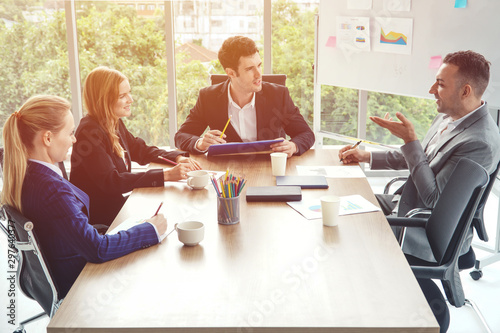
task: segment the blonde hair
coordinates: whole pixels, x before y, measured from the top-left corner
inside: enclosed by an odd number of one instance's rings
[[[3,130],[4,161],[3,166],[3,189],[1,195],[2,204],[6,204],[11,206],[22,212],[21,195],[24,180],[27,168],[28,154],[29,150],[34,149],[34,142],[36,134],[42,131],[48,130],[56,134],[64,127],[64,117],[71,107],[71,104],[65,99],[60,97],[47,95],[33,96],[25,102],[19,110],[10,115],[4,125]]]
[[[95,119],[105,131],[112,145],[114,153],[123,159],[124,153],[124,148],[120,145],[117,133],[119,118],[115,113],[113,109],[119,98],[119,86],[124,80],[128,80],[127,77],[118,71],[104,66],[100,66],[91,71],[86,78],[83,91],[83,96],[84,102],[88,115]]]

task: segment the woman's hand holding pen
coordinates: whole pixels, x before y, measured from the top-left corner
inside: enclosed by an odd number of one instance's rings
[[[190,171],[195,170],[195,169],[191,163],[187,163],[181,162],[172,168],[164,170],[164,181],[175,181],[185,179],[187,179],[187,173]]]
[[[357,145],[349,145],[344,147],[339,150],[339,158],[341,162],[345,164],[354,163],[364,162],[369,163],[370,161],[370,153],[364,150],[357,149]]]
[[[179,155],[176,159],[176,162],[179,163],[187,163],[191,165],[193,171],[194,170],[201,170],[202,168],[201,164],[197,162],[197,161],[187,157]]]
[[[223,139],[227,136],[224,133],[219,130],[209,130],[202,136],[200,140],[198,140],[196,144],[196,148],[201,151],[205,151],[209,148],[208,147],[214,144],[223,144],[227,142]]]
[[[168,223],[167,225],[167,221],[163,214],[156,214],[156,215],[146,220],[146,221],[151,223],[155,226],[157,230],[159,235],[161,235],[165,233],[167,229]]]

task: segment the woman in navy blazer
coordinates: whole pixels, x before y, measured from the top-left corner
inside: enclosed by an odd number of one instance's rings
[[[130,85],[128,79],[119,71],[105,67],[98,67],[89,73],[85,81],[83,93],[85,105],[88,115],[81,120],[76,133],[77,141],[74,146],[71,158],[70,181],[89,195],[91,204],[90,217],[91,224],[103,224],[110,225],[126,201],[124,194],[138,187],[159,187],[164,185],[164,181],[174,181],[187,178],[187,172],[201,168],[197,162],[187,157],[188,153],[180,151],[166,151],[153,146],[149,146],[140,138],[134,137],[126,128],[121,118],[130,116],[133,100],[130,93]],[[152,162],[163,162],[159,156],[176,162],[177,166],[167,169],[153,169],[145,172],[131,173],[131,162],[134,161],[142,165]]]
[[[3,128],[4,156],[2,203],[14,207],[33,222],[35,231],[60,297],[64,297],[87,262],[99,263],[111,260],[135,251],[158,243],[161,235],[166,232],[167,222],[163,215],[159,214],[138,225],[114,235],[100,235],[95,228],[88,223],[89,197],[82,191],[73,185],[62,176],[61,171],[55,164],[64,160],[68,150],[75,141],[74,130],[74,122],[69,103],[64,99],[53,96],[37,96],[31,98],[17,111],[8,118]]]

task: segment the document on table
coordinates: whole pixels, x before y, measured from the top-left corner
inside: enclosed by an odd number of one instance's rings
[[[209,174],[210,177],[214,176],[216,178],[214,179],[218,179],[222,176],[226,174],[226,171],[214,171],[206,170]],[[177,182],[186,183],[187,183],[187,179],[182,179],[184,180],[180,180]],[[168,181],[164,182],[166,183],[170,182]],[[210,185],[210,182],[209,183]]]
[[[146,219],[137,217],[130,217],[125,220],[119,225],[115,228],[107,233],[109,235],[117,234],[120,231],[127,230],[142,223],[146,223],[145,222]],[[160,236],[160,243],[173,229],[169,227],[165,233],[161,235]]]
[[[322,175],[328,178],[365,178],[366,176],[362,170],[359,165],[349,166],[303,166],[297,165],[297,171],[299,175]]]
[[[376,211],[380,211],[381,209],[364,198],[360,195],[352,195],[348,196],[342,196],[341,199],[339,212],[339,216],[346,215],[364,213]],[[302,201],[288,202],[286,203],[307,219],[319,219],[322,217],[321,208],[321,203],[319,199],[303,199]]]

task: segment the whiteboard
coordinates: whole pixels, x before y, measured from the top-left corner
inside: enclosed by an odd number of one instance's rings
[[[455,0],[412,0],[410,12],[396,12],[384,10],[384,0],[374,0],[371,10],[355,10],[347,8],[348,0],[321,0],[319,10],[318,49],[318,83],[364,90],[426,98],[435,98],[428,92],[435,79],[437,68],[429,68],[431,57],[439,56],[443,58],[447,53],[463,50],[471,50],[483,54],[491,63],[490,83],[483,97],[490,107],[500,107],[500,0],[469,0],[466,9],[454,8]],[[399,18],[413,19],[413,34],[410,55],[374,51],[374,46],[380,36],[375,30],[377,16],[384,19]],[[353,47],[347,47],[343,44],[339,45],[337,33],[337,17],[370,17],[370,51],[361,51]],[[336,47],[327,46],[331,35],[337,38]]]

